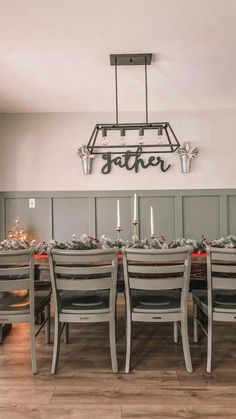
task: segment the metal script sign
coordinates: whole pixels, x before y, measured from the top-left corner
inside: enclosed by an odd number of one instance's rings
[[[142,154],[142,146],[138,146],[135,152],[128,150],[120,156],[112,158],[112,153],[109,152],[102,155],[102,159],[105,160],[105,163],[101,170],[102,174],[109,174],[112,169],[112,165],[121,167],[119,168],[124,168],[130,171],[134,170],[137,174],[140,168],[145,169],[151,166],[158,166],[162,172],[166,172],[170,167],[172,165],[165,165],[165,161],[161,157],[157,156],[150,156],[146,162],[140,157]]]

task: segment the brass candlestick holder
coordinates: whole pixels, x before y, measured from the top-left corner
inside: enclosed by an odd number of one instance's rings
[[[139,240],[138,231],[138,224],[139,224],[138,220],[133,220],[132,224],[133,226],[133,234],[132,239],[133,243],[134,243]]]
[[[120,241],[120,234],[122,230],[121,226],[116,226],[118,227],[114,230],[117,231],[117,237],[118,235],[117,240]]]

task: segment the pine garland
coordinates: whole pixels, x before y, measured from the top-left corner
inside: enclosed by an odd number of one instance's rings
[[[116,248],[120,249],[125,248],[150,249],[171,249],[180,247],[191,246],[193,247],[194,252],[199,253],[206,252],[206,247],[209,246],[221,248],[236,248],[236,236],[230,235],[225,238],[216,239],[211,242],[207,241],[205,237],[200,241],[193,239],[178,238],[170,242],[166,242],[164,237],[156,238],[147,238],[139,240],[137,237],[132,241],[125,241],[121,239],[113,241],[103,234],[100,239],[84,234],[79,237],[73,233],[71,241],[61,242],[54,240],[50,240],[49,242],[43,241],[37,244],[34,239],[30,244],[25,240],[20,240],[13,238],[7,238],[0,243],[0,251],[15,250],[26,249],[32,246],[35,246],[35,253],[41,255],[46,254],[50,248],[70,250],[87,250],[111,248]]]

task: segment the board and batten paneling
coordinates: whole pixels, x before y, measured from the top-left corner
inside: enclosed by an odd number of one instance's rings
[[[5,232],[5,201],[3,197],[2,198],[0,193],[0,239],[4,238]]]
[[[212,240],[219,237],[220,233],[220,205],[218,196],[184,196],[183,199],[183,236],[187,238],[194,238],[200,240],[204,235],[208,240]]]
[[[228,230],[232,235],[236,235],[236,196],[228,196],[228,200],[227,204],[228,204],[227,218],[228,226]]]
[[[70,197],[65,197],[61,198],[53,198],[53,233],[54,239],[60,241],[64,241],[71,240],[72,234],[80,235],[84,233],[91,234],[90,227],[89,199],[85,197],[80,198]]]
[[[230,234],[236,234],[236,189],[220,190],[163,190],[121,191],[45,192],[0,192],[0,239],[5,238],[8,230],[14,226],[14,220],[18,215],[20,222],[25,228],[30,238],[34,238],[38,241],[54,239],[61,241],[70,240],[73,233],[78,234],[86,233],[90,235],[100,237],[103,233],[114,240],[117,236],[116,228],[117,224],[116,202],[120,200],[121,225],[122,229],[121,236],[124,240],[130,240],[133,233],[132,221],[133,217],[133,201],[134,193],[137,193],[139,214],[138,212],[140,239],[150,236],[150,207],[153,205],[155,234],[158,238],[162,233],[167,241],[180,237],[200,239],[203,235],[209,240]],[[29,208],[29,198],[36,198],[36,205],[34,209]]]
[[[19,217],[20,225],[23,225],[28,235],[28,240],[37,239],[37,241],[50,240],[52,236],[52,217],[51,202],[50,198],[35,198],[35,208],[29,208],[29,199],[31,196],[28,198],[5,198],[5,228],[6,234],[9,229],[13,227],[16,217]]]

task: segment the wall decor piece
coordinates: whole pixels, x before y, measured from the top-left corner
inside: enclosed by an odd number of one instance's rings
[[[26,239],[27,239],[27,234],[24,227],[20,226],[19,217],[16,217],[14,224],[14,226],[7,231],[7,238],[0,242],[0,251],[15,250],[26,249],[30,247],[35,245],[35,240],[32,240],[30,244]]]
[[[142,148],[140,145],[136,150],[132,152],[129,150],[120,156],[112,157],[112,153],[109,152],[102,155],[102,159],[106,161],[106,162],[100,171],[104,174],[110,174],[113,165],[122,168],[124,168],[130,171],[133,170],[137,173],[140,168],[146,169],[150,166],[159,166],[162,172],[166,172],[170,168],[170,164],[165,166],[165,161],[159,156],[150,156],[146,162],[141,158],[142,152]]]
[[[141,54],[110,54],[110,63],[115,69],[115,94],[116,116],[116,122],[112,124],[97,123],[94,128],[88,142],[86,150],[90,153],[90,156],[101,155],[107,162],[102,168],[102,173],[107,174],[111,172],[112,164],[131,171],[134,167],[136,174],[138,171],[138,166],[137,162],[132,164],[130,161],[133,156],[137,160],[142,154],[171,153],[175,152],[180,146],[179,142],[169,122],[149,122],[148,109],[147,66],[151,64],[152,60],[152,53],[145,53]],[[135,123],[119,123],[119,117],[118,94],[118,67],[124,65],[143,65],[145,78],[145,122]],[[150,156],[146,163],[140,159],[139,167],[144,168],[160,165],[161,170],[164,172],[171,166],[167,164],[164,170],[164,160],[159,157]],[[90,174],[92,165],[90,158],[81,156],[84,174]],[[119,157],[113,157],[114,154]],[[89,164],[90,170],[87,168]],[[133,133],[135,135],[128,135]]]
[[[180,155],[181,167],[182,173],[189,173],[191,168],[191,163],[192,159],[196,157],[198,153],[198,148],[193,146],[192,147],[190,142],[184,142],[182,146],[179,147],[178,151]]]
[[[16,217],[14,225],[15,226],[8,230],[8,239],[13,240],[18,240],[24,242],[25,242],[27,237],[27,232],[26,234],[24,226],[20,226],[19,217]]]
[[[86,175],[91,174],[92,168],[92,163],[95,156],[91,154],[86,145],[83,145],[79,147],[78,151],[78,155],[80,156],[82,164],[83,172]]]

